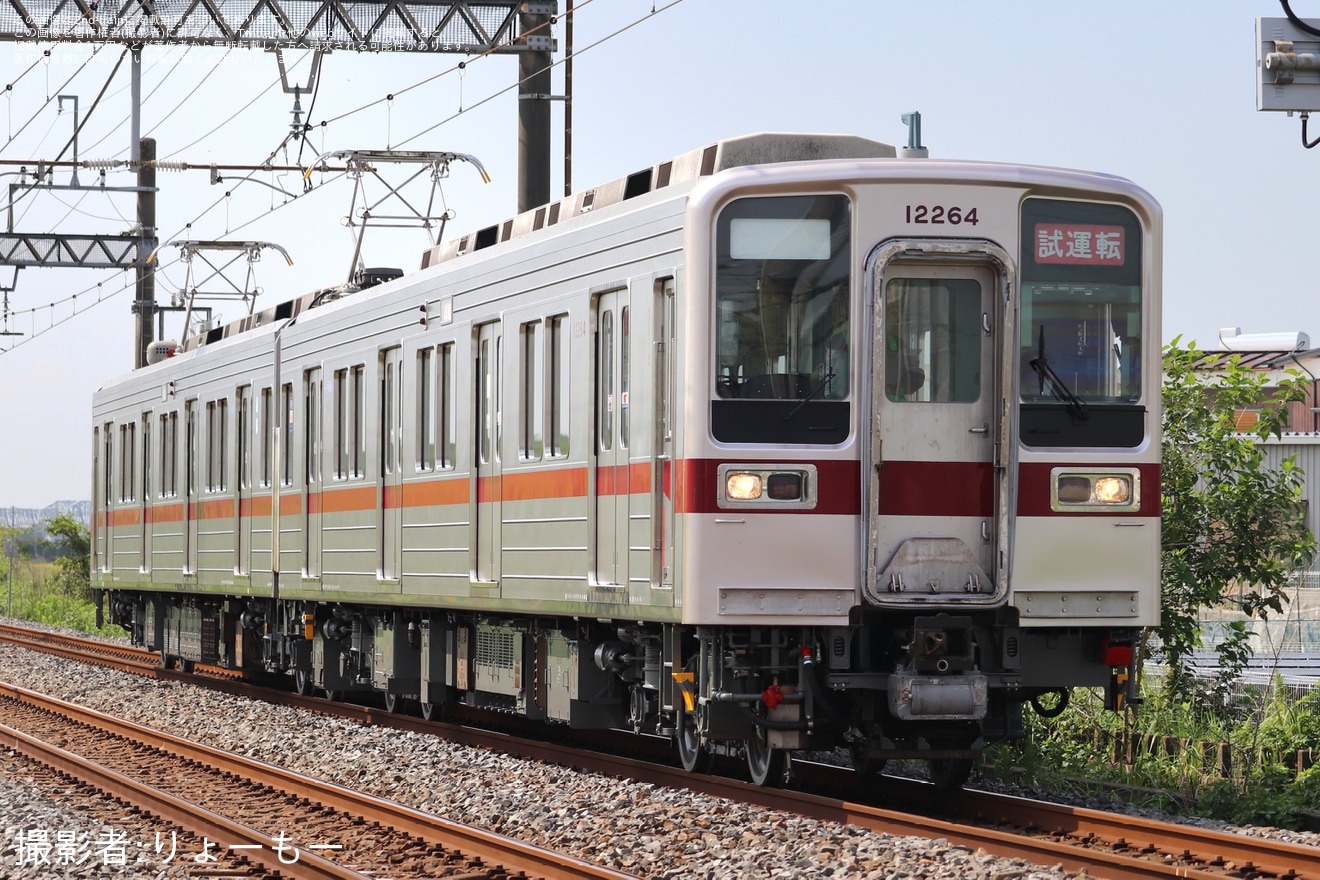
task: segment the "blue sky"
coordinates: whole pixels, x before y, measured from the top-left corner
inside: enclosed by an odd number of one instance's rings
[[[591,0],[576,18],[573,125],[574,189],[608,181],[723,137],[765,130],[849,132],[901,145],[907,135],[900,114],[919,109],[930,155],[1082,168],[1127,176],[1152,192],[1165,208],[1164,335],[1213,343],[1220,326],[1240,326],[1244,332],[1306,330],[1320,345],[1320,308],[1311,285],[1315,246],[1310,213],[1320,173],[1320,152],[1301,148],[1299,119],[1255,111],[1255,18],[1282,16],[1278,2],[1148,3],[969,2],[911,3],[847,0],[815,5],[775,0]],[[40,507],[58,499],[90,496],[90,395],[106,379],[132,368],[131,280],[113,271],[24,269],[11,296],[15,328],[32,338],[0,356],[0,506]],[[463,56],[335,53],[325,59],[304,162],[318,150],[392,147],[472,153],[494,177],[485,185],[469,167],[455,166],[443,192],[456,216],[448,231],[458,235],[513,215],[516,201],[516,97],[516,60],[496,55],[452,71]],[[143,51],[143,132],[157,138],[160,157],[195,164],[257,164],[268,156],[286,133],[293,100],[281,92],[272,54],[170,46]],[[282,244],[296,261],[291,268],[271,252],[256,268],[265,306],[344,279],[353,238],[339,220],[349,211],[350,183],[330,180],[292,201],[257,183],[212,185],[206,171],[159,173],[158,217],[162,238],[257,239]],[[62,46],[22,76],[45,45],[9,44],[0,72],[14,86],[0,103],[0,159],[53,159],[73,132],[71,105],[57,115],[54,94],[77,94],[83,117],[108,78],[120,47]],[[15,213],[18,231],[121,232],[134,218],[132,197],[61,192],[39,195]],[[126,60],[78,137],[81,159],[127,157],[129,93]],[[371,231],[366,241],[366,264],[416,269],[428,240],[420,231]],[[162,303],[185,280],[177,261],[157,281]],[[558,135],[551,194],[563,194]],[[298,192],[297,175],[257,177]],[[1302,0],[1297,14],[1320,18],[1320,0]],[[304,80],[307,60],[290,52],[294,80]],[[107,184],[132,185],[130,173],[111,172]],[[57,304],[78,292],[81,315]],[[554,105],[554,127],[562,127],[562,105]]]

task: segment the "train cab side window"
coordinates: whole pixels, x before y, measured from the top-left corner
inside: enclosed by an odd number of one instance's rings
[[[1134,212],[1120,205],[1038,198],[1024,200],[1021,210],[1021,290],[1018,333],[1019,409],[1022,440],[1028,446],[1083,447],[1135,447],[1147,436],[1141,367],[1145,330],[1143,326],[1143,228]]]
[[[547,372],[547,408],[548,424],[546,433],[548,438],[547,458],[559,458],[567,456],[569,451],[569,426],[570,376],[568,316],[564,315],[548,319],[547,324],[548,367]]]
[[[716,219],[713,317],[715,365],[711,414],[713,437],[724,442],[833,444],[845,440],[850,429],[851,266],[852,262],[850,201],[842,194],[741,198],[727,205]]]
[[[540,460],[543,452],[542,416],[544,409],[543,399],[544,355],[542,350],[544,342],[541,321],[534,321],[522,325],[520,329],[519,416],[519,458],[524,461]]]

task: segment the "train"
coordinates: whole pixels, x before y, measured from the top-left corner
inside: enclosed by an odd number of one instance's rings
[[[614,728],[670,738],[684,768],[702,773],[718,755],[744,762],[756,784],[777,785],[794,750],[847,750],[860,773],[876,773],[891,759],[926,761],[937,785],[959,787],[986,746],[1023,736],[1025,709],[1057,715],[1075,688],[1100,688],[1115,711],[1134,699],[1140,632],[1159,623],[1161,208],[1144,189],[1113,175],[1015,164],[899,157],[891,145],[854,135],[761,133],[722,140],[426,249],[419,272],[381,268],[167,344],[145,365],[94,393],[92,574],[99,610],[171,665],[207,664],[284,677],[297,692],[374,698],[432,719],[462,705],[575,728]]]

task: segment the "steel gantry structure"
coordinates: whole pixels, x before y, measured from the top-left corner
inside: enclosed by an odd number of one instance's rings
[[[134,255],[121,250],[107,260],[122,267],[135,266],[138,271],[138,291],[133,310],[137,317],[135,364],[143,366],[155,308],[154,274],[145,257],[156,248],[154,142],[138,137],[141,49],[154,43],[280,50],[513,54],[519,56],[518,147],[518,212],[522,212],[550,201],[550,115],[552,54],[556,47],[549,29],[557,14],[556,0],[211,0],[0,0],[0,41],[118,43],[133,49],[131,164],[138,169],[140,235]],[[103,246],[80,252],[57,242],[33,242],[10,229],[0,253],[0,264],[33,266],[104,265]],[[112,250],[120,244],[117,236],[71,236],[79,241],[103,239]]]

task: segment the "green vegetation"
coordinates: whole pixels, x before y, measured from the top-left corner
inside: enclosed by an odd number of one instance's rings
[[[71,627],[84,632],[117,636],[123,634],[119,627],[105,627],[98,631],[95,622],[95,607],[89,584],[90,541],[87,527],[69,516],[61,515],[44,522],[41,530],[22,531],[0,528],[6,553],[0,561],[0,612],[7,616],[46,624]]]
[[[1259,441],[1281,436],[1289,402],[1305,399],[1300,372],[1271,387],[1265,375],[1242,367],[1237,356],[1205,372],[1203,353],[1175,342],[1164,350],[1162,505],[1162,626],[1147,635],[1141,655],[1163,669],[1161,677],[1143,682],[1142,701],[1121,715],[1104,711],[1098,694],[1078,691],[1069,709],[1053,720],[1028,714],[1026,740],[990,753],[997,770],[1032,783],[1067,787],[1082,779],[1135,786],[1166,807],[1193,800],[1199,814],[1238,822],[1300,827],[1305,812],[1320,812],[1320,770],[1306,768],[1311,749],[1320,750],[1320,697],[1313,693],[1300,697],[1277,682],[1266,688],[1242,687],[1241,674],[1250,658],[1248,621],[1283,611],[1290,577],[1310,566],[1316,543],[1305,527],[1301,473],[1290,458],[1279,469],[1266,469]],[[1224,625],[1225,636],[1214,648],[1219,660],[1216,676],[1198,680],[1187,670],[1186,659],[1202,645],[1204,609],[1233,609],[1244,618]],[[1260,416],[1250,435],[1237,434],[1235,412],[1254,411]]]

